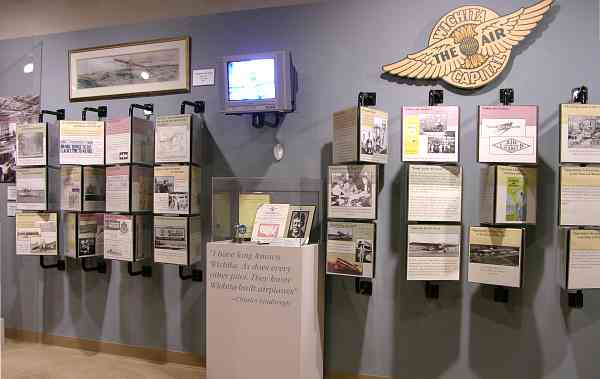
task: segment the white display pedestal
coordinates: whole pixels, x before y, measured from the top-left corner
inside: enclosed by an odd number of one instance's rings
[[[323,379],[323,347],[324,331],[323,308],[323,283],[319,268],[319,253],[318,244],[299,247],[287,247],[255,244],[251,243],[213,242],[207,246],[207,379],[246,379],[250,378],[271,379]]]

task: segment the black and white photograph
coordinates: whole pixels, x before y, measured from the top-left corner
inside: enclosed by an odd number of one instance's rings
[[[79,239],[79,256],[91,256],[96,254],[96,238],[81,238],[83,239]]]
[[[459,248],[458,244],[445,243],[425,242],[419,242],[413,241],[408,244],[408,256],[411,257],[430,258],[431,257],[457,257],[459,254]]]
[[[186,227],[172,226],[154,226],[154,243],[155,249],[182,250],[187,250]]]
[[[44,154],[44,136],[45,132],[42,130],[28,130],[19,132],[19,135],[17,140],[18,148],[19,159],[36,158],[43,158]]]
[[[328,240],[333,240],[349,242],[353,242],[353,229],[350,227],[337,227],[329,224],[328,229]]]
[[[98,187],[99,186],[95,183],[90,183],[85,185],[84,200],[87,201],[105,201],[105,193],[101,192]],[[101,189],[104,190],[104,188]]]
[[[424,114],[420,115],[419,120],[419,132],[422,136],[427,133],[439,132],[443,132],[447,131],[447,114],[437,113],[439,114]]]
[[[39,96],[11,96],[9,97],[0,97],[0,183],[14,183],[16,179],[16,175],[15,171],[16,165],[16,125],[22,123],[36,122],[40,109],[40,100]]]
[[[43,190],[33,190],[28,187],[23,188],[19,188],[17,191],[17,203],[28,204],[46,204],[46,192]]]
[[[330,202],[331,206],[340,207],[360,208],[364,207],[368,208],[373,206],[372,197],[372,180],[367,172],[362,173],[349,171],[345,173],[333,173],[330,179],[330,189],[331,197]]]
[[[174,176],[158,176],[154,178],[154,193],[170,193],[174,192],[174,188],[175,178]]]
[[[303,238],[306,236],[306,232],[307,224],[309,220],[310,212],[308,211],[292,211],[291,216],[289,227],[286,234],[286,238]]]
[[[355,257],[355,261],[362,263],[372,263],[372,256],[373,250],[372,241],[368,240],[360,239],[356,241]]]
[[[374,117],[374,124],[372,127],[362,128],[361,131],[360,145],[361,149],[361,154],[373,155],[376,154],[387,154],[388,147],[387,134],[387,120],[379,117]]]
[[[600,117],[590,116],[568,116],[568,147],[570,148],[587,149],[600,150]]]
[[[456,140],[455,131],[446,131],[437,135],[431,135],[427,136],[427,141],[428,153],[445,154],[454,154],[456,151]]]
[[[189,198],[188,193],[169,193],[168,198],[168,209],[176,211],[187,211],[189,208]]]
[[[470,252],[469,256],[470,263],[486,264],[491,265],[506,266],[519,267],[520,253],[520,249],[517,247],[494,245],[470,244]]]

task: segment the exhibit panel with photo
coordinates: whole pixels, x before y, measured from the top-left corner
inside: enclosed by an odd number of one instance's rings
[[[455,281],[460,279],[461,225],[423,224],[415,224],[413,225],[408,225],[407,242],[407,280],[417,280],[434,281],[438,280],[449,281]]]
[[[566,256],[565,259],[566,269],[564,281],[566,281],[566,289],[570,290],[600,288],[600,230],[571,229],[566,231],[568,234],[566,241],[566,246],[563,246],[563,252]]]
[[[105,125],[103,121],[63,121],[60,121],[60,164],[85,165],[105,165]]]
[[[80,166],[60,166],[61,198],[61,205],[60,209],[64,211],[82,211],[82,174],[83,168]]]
[[[189,265],[190,246],[189,241],[189,219],[185,217],[154,216],[154,231],[153,235],[154,241],[154,262],[161,263],[181,265]]]
[[[598,216],[600,213],[600,167],[588,167],[562,166],[560,169],[560,197],[559,224],[562,226],[593,226],[600,225],[600,220]]]
[[[106,182],[106,172],[104,167],[91,167],[85,166],[83,169],[83,211],[91,211],[96,212],[105,210],[105,206],[106,194],[105,190]]]
[[[524,235],[524,230],[515,228],[470,227],[469,238],[469,253],[468,276],[469,282],[509,287],[521,287],[522,261],[522,254]]]
[[[59,200],[60,174],[58,169],[47,167],[18,167],[16,173],[17,209],[25,211],[53,211],[59,209]]]
[[[202,164],[202,123],[199,118],[189,114],[183,114],[177,115],[160,116],[156,118],[155,135],[155,159],[156,163],[187,163]]]
[[[339,165],[337,166],[329,166],[328,187],[328,218],[353,219],[375,219],[377,214],[377,165]]]
[[[16,179],[16,174],[17,124],[33,123],[37,121],[40,110],[40,96],[28,95],[30,96],[18,96],[0,97],[0,183],[14,183]]]
[[[58,166],[58,149],[59,145],[58,138],[58,130],[54,124],[42,123],[33,123],[29,124],[18,124],[16,127],[16,166],[43,166],[47,165],[54,166]]]
[[[459,108],[455,106],[440,106],[410,107],[404,106],[402,110],[402,160],[409,162],[459,162]]]
[[[514,163],[533,164],[537,163],[537,140],[538,106],[517,105],[501,106],[479,106],[478,148],[478,161],[484,163]]]
[[[152,165],[154,162],[154,123],[149,120],[133,117],[125,117],[106,121],[106,164],[143,164]]]
[[[150,257],[152,249],[152,225],[153,221],[151,215],[128,215],[104,214],[104,255],[105,259],[111,259],[132,262],[140,261]]]
[[[76,259],[103,255],[104,231],[104,213],[63,213],[62,234],[62,240],[61,242],[64,256]]]
[[[155,214],[199,214],[200,204],[201,170],[199,167],[188,165],[166,165],[154,167],[154,196],[153,201]]]
[[[16,214],[16,255],[58,255],[58,213],[19,213]]]
[[[560,163],[600,163],[600,105],[586,104],[561,104],[560,109]]]
[[[507,224],[536,224],[537,202],[537,168],[533,167],[501,166],[487,166],[482,172],[483,178],[487,179],[487,183],[483,185],[481,194],[482,198],[480,202],[482,213],[481,221],[484,223]]]
[[[388,156],[389,136],[388,127],[389,118],[387,113],[373,108],[363,107],[354,107],[333,113],[333,162],[337,164],[341,163],[362,162],[387,164]]]
[[[372,278],[374,277],[374,268],[376,248],[376,239],[375,224],[368,222],[345,222],[327,221],[327,274]]]
[[[111,166],[106,168],[106,192],[107,196],[106,205],[106,210],[110,212],[126,212],[130,213],[147,212],[151,212],[153,205],[153,177],[154,171],[152,167],[141,166],[137,165],[127,165],[123,166]]]
[[[420,165],[410,164],[408,171],[408,220],[413,221],[436,222],[460,222],[462,217],[462,170],[460,166],[444,166]]]

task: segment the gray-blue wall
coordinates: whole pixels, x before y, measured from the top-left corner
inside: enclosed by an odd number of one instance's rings
[[[79,118],[82,106],[107,104],[111,116],[125,115],[131,102],[154,102],[159,115],[176,112],[181,99],[205,99],[207,106],[206,121],[213,140],[211,171],[216,176],[321,177],[330,149],[332,112],[354,104],[358,90],[377,91],[379,108],[390,112],[392,151],[380,197],[377,272],[373,297],[355,295],[352,281],[328,277],[326,319],[326,363],[329,370],[411,378],[598,378],[597,358],[600,335],[600,293],[587,291],[583,310],[568,310],[557,281],[558,230],[556,226],[558,139],[558,103],[568,101],[571,88],[584,84],[589,85],[592,102],[600,102],[598,1],[594,0],[557,1],[540,26],[513,51],[511,63],[495,83],[474,92],[445,90],[445,102],[461,107],[461,161],[464,167],[464,229],[478,222],[479,169],[476,160],[476,105],[498,103],[498,88],[514,87],[516,103],[540,105],[540,182],[538,225],[528,236],[523,290],[511,291],[509,304],[493,303],[490,289],[464,282],[442,285],[440,301],[425,301],[422,283],[406,283],[404,269],[402,192],[405,184],[400,156],[400,106],[425,104],[431,84],[382,80],[381,67],[425,46],[430,30],[442,14],[465,3],[461,1],[338,0],[315,5],[190,18],[173,21],[45,36],[41,38],[0,42],[0,68],[19,58],[38,40],[43,41],[42,105],[46,108],[67,107],[67,118]],[[180,282],[174,267],[157,268],[153,279],[129,278],[117,262],[110,277],[74,270],[65,274],[54,271],[41,272],[32,258],[16,258],[9,232],[13,226],[2,217],[3,312],[8,327],[31,328],[53,334],[204,353],[204,293],[201,285]],[[191,94],[87,103],[69,103],[67,92],[67,49],[189,34],[192,38],[192,68],[215,66],[218,56],[290,48],[300,78],[296,112],[288,116],[280,129],[252,130],[247,119],[218,114],[218,87],[195,87]],[[533,2],[492,0],[483,3],[502,15]],[[285,143],[287,155],[283,162],[274,162],[271,151],[274,141]]]

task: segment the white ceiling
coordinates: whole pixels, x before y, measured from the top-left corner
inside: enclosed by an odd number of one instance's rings
[[[97,28],[118,25],[138,23],[162,19],[209,14],[268,7],[285,6],[316,2],[320,0],[0,0],[2,11],[0,15],[0,39],[6,39]]]

